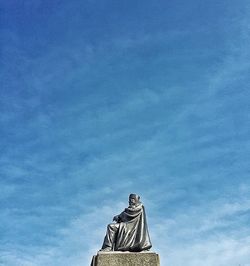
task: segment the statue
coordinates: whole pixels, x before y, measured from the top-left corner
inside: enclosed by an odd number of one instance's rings
[[[134,194],[130,194],[129,199],[129,206],[120,214],[114,217],[113,220],[116,223],[112,223],[107,226],[107,232],[103,244],[101,251],[105,252],[114,251],[122,251],[139,252],[148,250],[152,247],[148,231],[145,212],[144,207],[140,201],[140,196]]]

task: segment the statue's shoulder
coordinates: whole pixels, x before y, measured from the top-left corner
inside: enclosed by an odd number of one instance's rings
[[[141,204],[139,204],[139,205],[133,208],[129,207],[125,208],[125,210],[123,211],[128,212],[126,211],[133,212],[143,210],[144,210],[144,206]]]

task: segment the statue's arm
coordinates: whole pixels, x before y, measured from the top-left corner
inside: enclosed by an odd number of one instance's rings
[[[119,223],[120,221],[121,223],[121,216],[122,212],[121,214],[114,216],[113,221],[115,221]]]

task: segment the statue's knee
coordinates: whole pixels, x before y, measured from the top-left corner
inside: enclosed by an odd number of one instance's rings
[[[107,229],[110,230],[116,230],[117,228],[117,224],[111,223],[112,224],[108,224]]]
[[[113,228],[112,224],[108,224],[107,229],[112,229]]]

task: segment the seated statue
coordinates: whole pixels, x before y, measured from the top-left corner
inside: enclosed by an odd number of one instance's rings
[[[107,226],[107,232],[103,244],[101,251],[106,251],[104,252],[113,251],[123,251],[138,252],[148,250],[152,247],[148,231],[144,206],[141,204],[139,195],[134,194],[130,194],[129,199],[129,206],[120,214],[114,217],[113,220],[117,223],[112,223]]]

